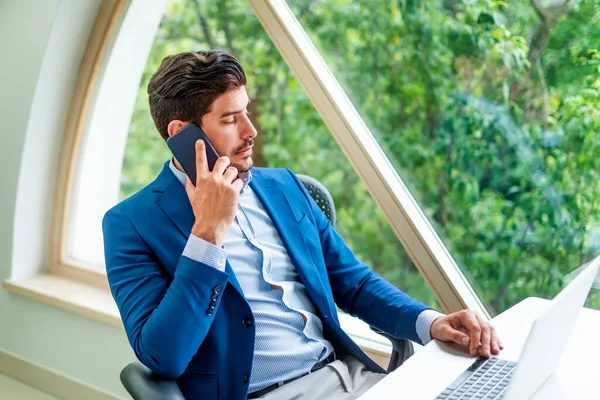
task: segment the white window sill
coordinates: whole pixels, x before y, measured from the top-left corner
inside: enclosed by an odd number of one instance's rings
[[[40,274],[20,281],[7,280],[3,282],[4,290],[56,307],[117,327],[123,327],[117,307],[110,292],[105,289],[101,289],[91,285],[82,283],[56,275]]]
[[[20,281],[7,280],[3,282],[3,288],[9,292],[33,299],[40,302],[56,307],[117,327],[123,327],[117,307],[109,290],[101,289],[91,285],[82,283],[60,276],[48,274],[41,274]],[[339,314],[341,326],[361,348],[381,364],[387,362],[392,349],[391,344],[382,336],[370,330],[369,326],[362,321],[346,314]],[[414,344],[416,350],[421,346]]]

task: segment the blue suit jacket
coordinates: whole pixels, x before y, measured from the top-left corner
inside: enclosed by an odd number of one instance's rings
[[[194,222],[194,216],[184,188],[169,169],[168,162],[156,180],[134,195],[108,211],[103,220],[106,266],[111,290],[120,311],[128,338],[139,360],[156,373],[176,379],[186,399],[245,399],[251,372],[255,335],[254,325],[243,324],[244,319],[254,318],[231,266],[227,263],[225,272],[181,256]],[[331,342],[340,358],[353,354],[374,372],[385,372],[378,365],[368,358],[340,327],[335,305],[372,325],[397,337],[419,341],[415,328],[416,318],[426,307],[400,291],[373,272],[353,254],[333,228],[296,176],[290,170],[254,168],[251,186],[273,221],[323,323],[325,338]]]

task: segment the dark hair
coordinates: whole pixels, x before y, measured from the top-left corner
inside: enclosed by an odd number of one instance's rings
[[[212,105],[216,98],[231,89],[246,85],[246,76],[238,60],[231,55],[223,51],[200,51],[182,53],[166,57],[150,80],[148,90],[150,111],[155,124],[160,134],[165,140],[169,137],[167,128],[171,120],[193,121],[199,124],[202,117],[210,111]]]

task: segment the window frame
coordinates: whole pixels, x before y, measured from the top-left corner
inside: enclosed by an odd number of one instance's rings
[[[101,0],[81,59],[64,126],[57,163],[56,178],[50,213],[51,222],[48,251],[48,261],[39,270],[28,276],[8,278],[2,282],[2,287],[8,292],[19,295],[116,327],[123,327],[119,313],[111,294],[105,272],[83,265],[65,262],[69,211],[71,202],[76,163],[88,118],[107,55],[128,7],[132,0]]]
[[[474,310],[490,320],[490,315],[410,192],[396,171],[312,42],[286,2],[282,0],[248,0],[255,14],[301,85],[351,164],[367,187],[370,193],[383,212],[395,233],[423,277],[446,312],[454,312],[467,308]]]
[[[489,319],[489,314],[471,287],[415,200],[406,187],[286,3],[282,0],[247,0],[261,24],[300,83],[344,153],[383,212],[408,254],[446,312],[452,312],[467,308],[474,309]],[[118,312],[112,299],[105,271],[68,259],[69,222],[77,171],[78,159],[81,154],[82,144],[104,66],[108,59],[109,51],[119,32],[119,28],[132,0],[102,0],[99,11],[90,34],[80,67],[67,118],[59,157],[52,215],[50,258],[46,272],[33,277],[29,282],[5,282],[5,287],[9,290],[115,326],[122,326]],[[95,291],[94,299],[102,296],[98,293],[105,293],[107,297],[98,302],[101,306],[95,307],[83,298],[86,285]],[[71,299],[68,293],[62,295],[50,289],[50,282],[65,289],[70,283],[81,294]]]
[[[69,234],[70,212],[72,204],[77,171],[77,165],[94,100],[110,49],[118,34],[121,23],[132,0],[102,0],[101,6],[90,34],[82,62],[78,72],[77,81],[68,113],[59,159],[52,217],[52,243],[50,247],[50,263],[48,267],[49,274],[65,278],[100,289],[109,290],[105,272],[67,258],[67,254]]]

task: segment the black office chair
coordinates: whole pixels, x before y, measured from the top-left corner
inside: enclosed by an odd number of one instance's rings
[[[154,373],[144,365],[136,361],[129,364],[121,371],[120,379],[124,387],[135,400],[185,400],[175,380],[166,379]],[[327,188],[319,181],[309,176],[299,174],[297,176],[334,227],[336,223],[336,215],[334,202]],[[372,330],[388,339],[393,347],[387,371],[391,372],[397,368],[415,352],[411,341],[404,339],[399,339],[371,327]]]

